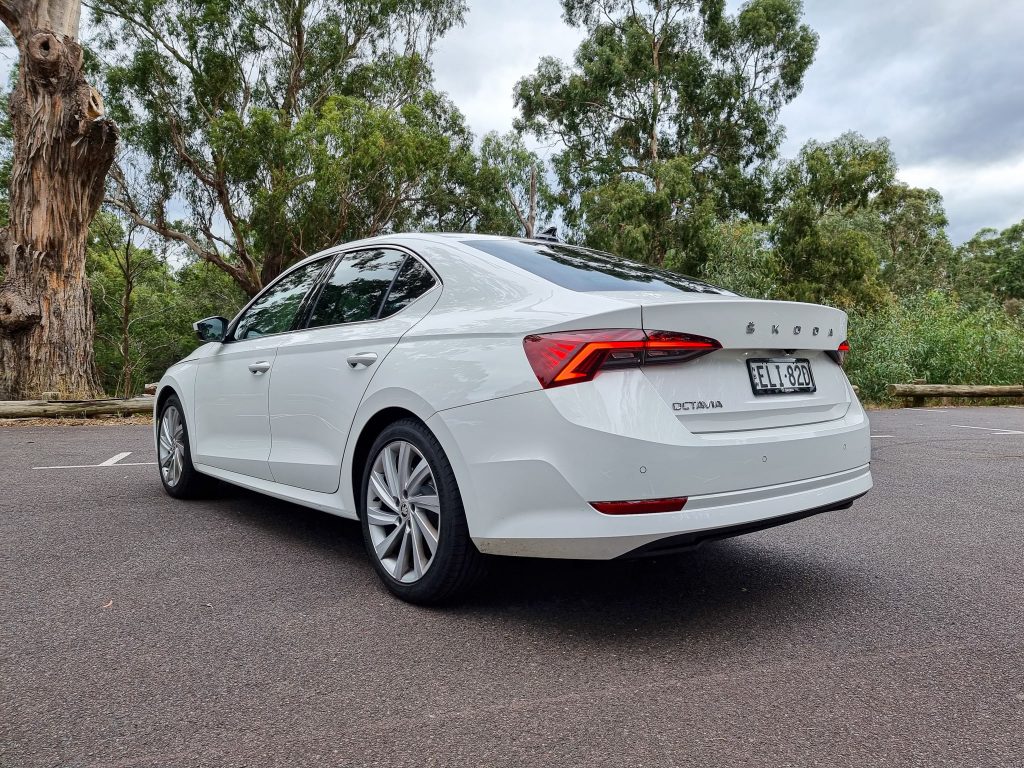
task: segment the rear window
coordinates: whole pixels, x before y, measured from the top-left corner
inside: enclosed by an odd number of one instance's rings
[[[519,240],[473,239],[462,242],[569,290],[585,292],[602,291],[675,291],[731,295],[728,291],[669,271],[655,268],[603,252],[562,244]]]

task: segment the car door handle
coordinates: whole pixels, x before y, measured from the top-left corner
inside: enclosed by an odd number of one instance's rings
[[[251,373],[255,375],[259,375],[265,373],[271,369],[271,363],[267,361],[259,361],[249,365],[248,368]]]
[[[354,369],[361,365],[368,367],[376,362],[378,358],[378,354],[371,352],[366,353],[362,353],[350,356],[347,358],[347,362],[350,367]]]

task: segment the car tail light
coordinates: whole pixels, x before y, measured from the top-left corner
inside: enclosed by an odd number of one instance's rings
[[[673,512],[681,511],[687,502],[688,497],[669,498],[646,500],[599,502],[591,502],[591,506],[601,513],[612,515],[622,515]]]
[[[835,362],[841,366],[844,366],[846,355],[850,350],[849,341],[843,341],[835,351],[828,351],[827,353]]]
[[[600,370],[687,361],[721,348],[721,344],[713,339],[689,334],[661,331],[644,331],[637,329],[605,329],[599,330],[567,331],[527,336],[524,340],[524,347],[528,360],[542,386],[548,388],[592,380]]]

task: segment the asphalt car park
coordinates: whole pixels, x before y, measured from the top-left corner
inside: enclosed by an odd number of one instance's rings
[[[185,503],[165,497],[156,474],[149,427],[2,428],[0,444],[0,766],[545,765],[889,765],[1024,766],[1024,408],[878,410],[872,413],[874,490],[851,508],[672,556],[616,562],[494,561],[490,577],[471,599],[455,607],[425,610],[396,601],[379,585],[364,554],[358,524],[225,486],[213,498]]]

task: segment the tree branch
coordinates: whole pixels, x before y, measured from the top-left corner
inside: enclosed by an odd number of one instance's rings
[[[120,187],[124,194],[120,195],[115,194],[107,197],[106,202],[121,211],[134,223],[167,239],[183,244],[198,257],[215,265],[230,276],[247,292],[254,296],[260,287],[254,276],[238,265],[229,263],[214,249],[204,247],[193,237],[187,233],[170,227],[163,222],[152,222],[144,217],[127,194],[127,186],[120,169],[115,167],[111,169],[110,175]]]
[[[28,4],[23,0],[0,0],[0,19],[9,30],[16,41],[21,39],[22,32],[22,23],[28,13]]]
[[[509,183],[506,181],[504,185],[509,200],[512,205],[515,214],[523,228],[524,232],[527,237],[531,236],[531,228],[526,217],[525,217],[515,199],[513,191]]]

